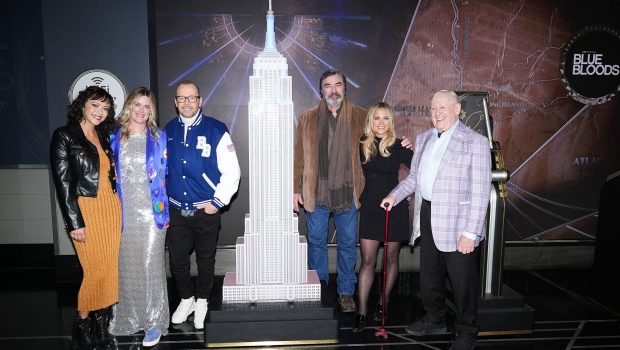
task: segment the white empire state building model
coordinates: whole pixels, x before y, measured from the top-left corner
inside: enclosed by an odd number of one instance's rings
[[[254,58],[253,74],[250,78],[250,97],[248,105],[249,117],[249,212],[245,218],[245,231],[243,237],[238,237],[236,243],[236,271],[226,273],[223,286],[223,303],[302,301],[320,300],[320,283],[316,271],[307,269],[307,244],[305,236],[299,236],[297,215],[293,211],[293,155],[294,121],[292,94],[292,80],[288,73],[287,59],[277,51],[275,42],[274,17],[270,0],[266,18],[267,26],[264,50]]]

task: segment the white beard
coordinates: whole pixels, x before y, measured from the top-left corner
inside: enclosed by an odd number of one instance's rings
[[[326,98],[325,100],[329,107],[333,107],[338,106],[342,103],[343,99],[343,97],[339,97],[337,98]]]

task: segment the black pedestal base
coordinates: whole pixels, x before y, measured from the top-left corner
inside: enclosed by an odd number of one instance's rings
[[[223,304],[220,309],[209,310],[208,320],[205,324],[205,346],[210,348],[227,347],[260,346],[305,345],[314,344],[331,344],[338,343],[338,321],[334,317],[334,310],[330,307],[325,307],[319,302],[300,302],[292,303]]]
[[[505,285],[502,286],[502,296],[487,295],[479,300],[478,307],[478,314],[479,336],[485,336],[507,334],[528,334],[533,332],[534,326],[534,309],[525,303],[522,295]],[[447,299],[447,304],[452,313],[456,315],[456,308],[451,299]]]
[[[503,284],[501,296],[487,295],[479,300],[478,313],[479,335],[516,334],[525,334],[533,332],[534,324],[534,309],[525,303],[522,295]]]

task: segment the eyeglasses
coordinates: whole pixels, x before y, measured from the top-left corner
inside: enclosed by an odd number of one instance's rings
[[[182,103],[186,101],[191,102],[189,103],[194,103],[198,101],[199,98],[200,100],[200,96],[175,96],[175,100],[179,103]]]

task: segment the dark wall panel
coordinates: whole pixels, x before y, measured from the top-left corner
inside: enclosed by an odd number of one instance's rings
[[[3,132],[0,138],[0,166],[13,166],[19,164],[46,164],[48,159],[49,129],[45,83],[45,61],[42,28],[41,5],[40,0],[21,1],[17,0],[0,1],[0,128]]]
[[[82,1],[60,0],[58,1],[43,1],[42,5],[49,111],[50,133],[57,127],[66,123],[66,107],[68,103],[68,92],[74,79],[82,72],[94,68],[106,69],[119,77],[129,91],[138,86],[150,86],[150,73],[148,23],[148,1],[124,1],[120,0],[102,1]]]

